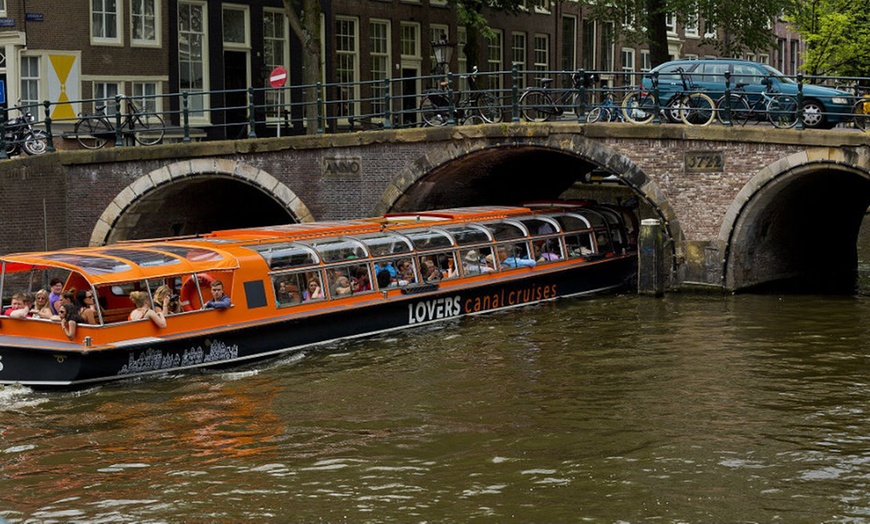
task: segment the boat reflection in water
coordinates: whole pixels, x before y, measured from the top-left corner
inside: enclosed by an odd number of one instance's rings
[[[70,341],[56,320],[2,317],[0,324],[0,384],[18,383],[38,387],[66,387],[194,368],[232,365],[338,339],[360,336],[570,296],[614,290],[628,283],[636,274],[636,218],[629,210],[591,203],[563,203],[525,207],[474,207],[389,215],[378,218],[219,231],[203,236],[130,242],[108,246],[2,256],[0,291],[6,305],[14,293],[36,291],[58,277],[67,289],[87,290],[97,297],[96,325],[81,324]],[[151,296],[161,285],[170,287],[174,301],[165,315],[165,328],[147,319],[128,320],[134,307],[129,294],[138,290]],[[214,282],[221,282],[233,305],[225,309],[205,308]]]

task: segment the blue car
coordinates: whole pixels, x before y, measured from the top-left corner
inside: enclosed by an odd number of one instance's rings
[[[725,89],[725,72],[730,73],[730,89],[742,88],[752,104],[765,88],[765,79],[769,79],[771,86],[770,92],[777,92],[796,96],[798,91],[798,83],[769,65],[745,60],[731,59],[685,59],[667,62],[652,69],[649,74],[658,73],[659,95],[663,103],[669,99],[670,95],[683,89],[679,69],[687,73],[693,84],[697,86],[715,101],[723,96]],[[849,122],[852,118],[852,95],[844,91],[828,87],[804,83],[803,88],[803,123],[806,128],[829,129],[842,122]],[[652,83],[651,78],[645,76],[643,82],[645,87],[650,88]]]

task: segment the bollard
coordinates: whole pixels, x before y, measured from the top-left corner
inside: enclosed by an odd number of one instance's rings
[[[512,105],[512,111],[511,122],[516,123],[520,121],[519,114],[518,97],[519,99],[518,78],[518,71],[516,63],[513,63],[512,68],[512,89],[511,93]]]
[[[642,295],[648,295],[659,297],[664,294],[665,271],[663,241],[661,226],[661,221],[657,219],[645,219],[641,221],[639,234],[638,287],[638,293]]]

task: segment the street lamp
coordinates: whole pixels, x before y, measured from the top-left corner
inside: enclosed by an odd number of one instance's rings
[[[456,44],[448,42],[445,34],[442,31],[440,40],[431,43],[432,48],[435,56],[437,72],[441,74],[446,74],[451,60],[454,49]]]

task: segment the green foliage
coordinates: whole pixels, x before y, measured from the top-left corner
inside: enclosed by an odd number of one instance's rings
[[[867,0],[823,0],[801,1],[795,0],[788,12],[786,19],[807,43],[807,49],[804,55],[804,71],[810,75],[821,75],[866,77],[870,76],[870,16],[867,9],[870,5]]]

